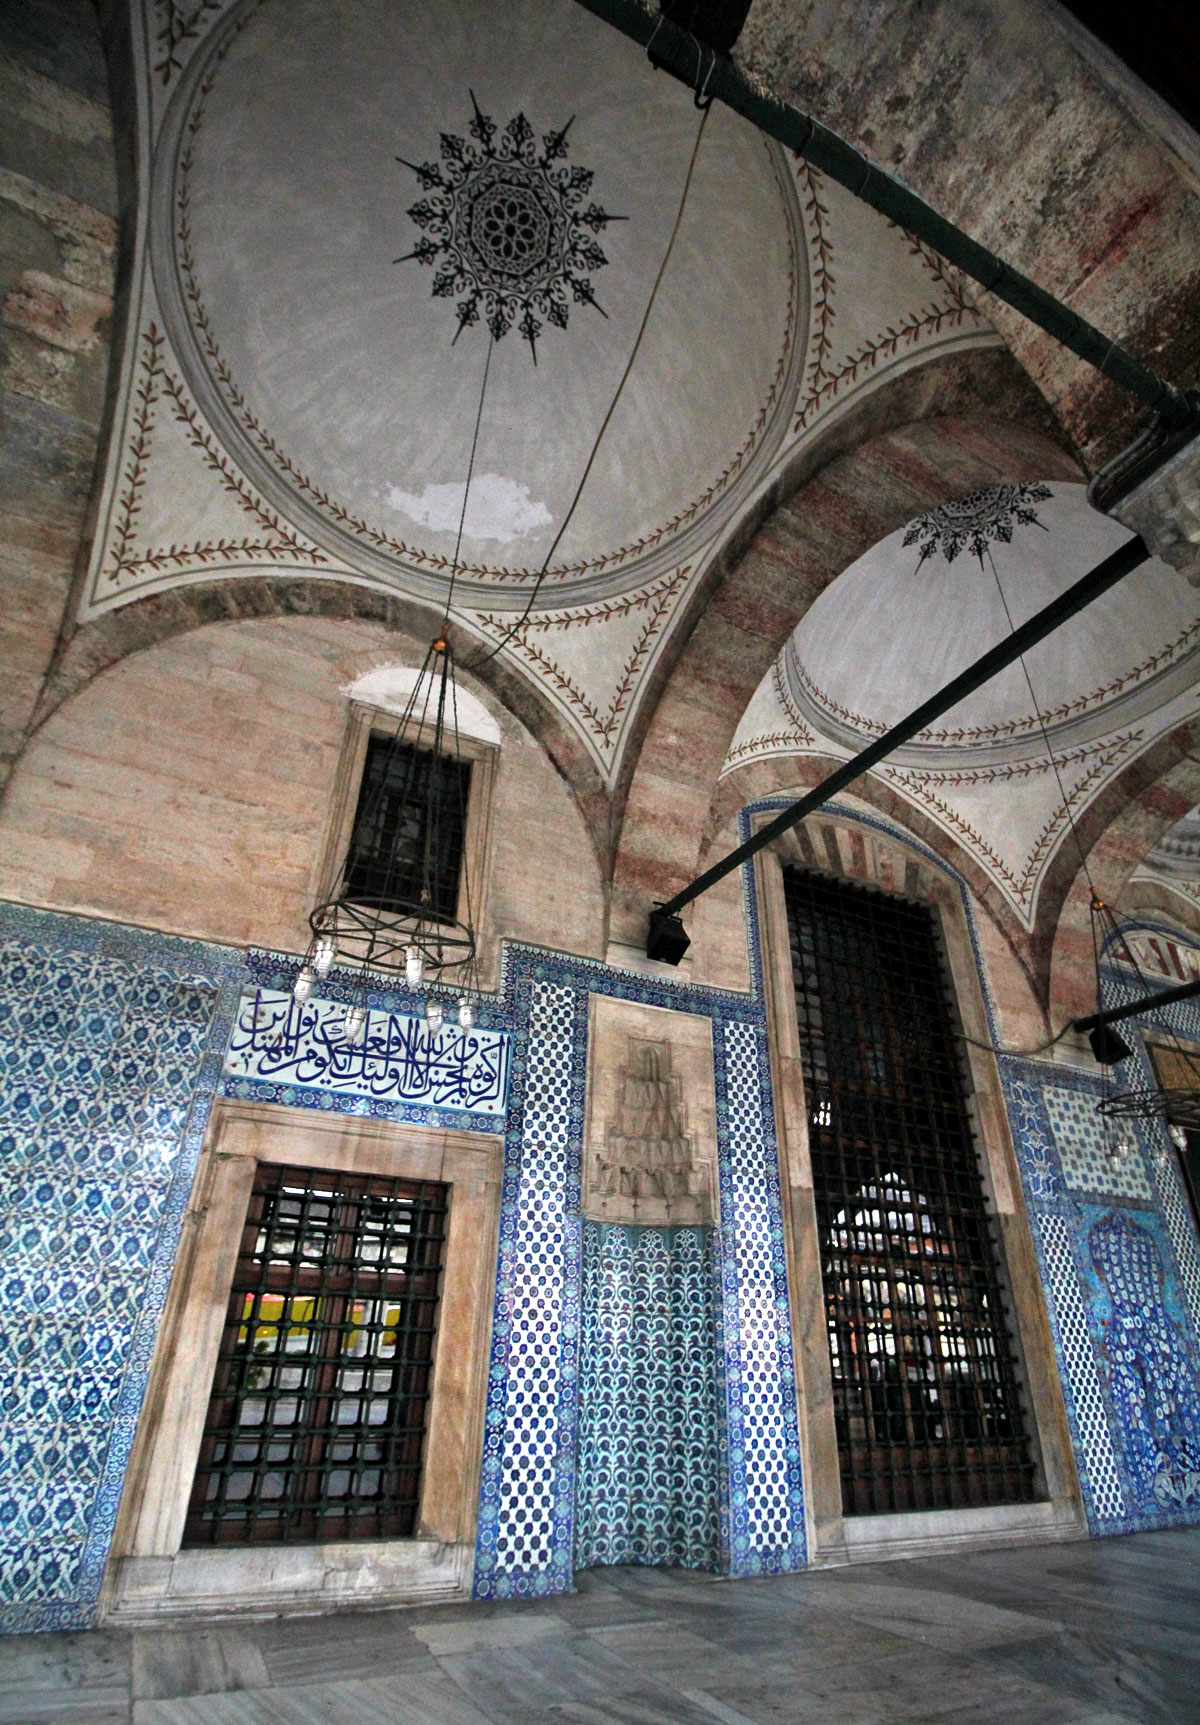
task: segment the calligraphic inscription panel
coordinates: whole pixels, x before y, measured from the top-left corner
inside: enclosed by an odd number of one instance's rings
[[[446,1025],[433,1033],[424,1019],[378,1010],[369,1011],[365,1033],[349,1048],[341,1038],[344,1003],[314,999],[299,1006],[289,993],[260,989],[243,995],[223,1068],[228,1075],[386,1101],[412,1103],[500,1116],[506,1108],[511,1042],[509,1032]]]

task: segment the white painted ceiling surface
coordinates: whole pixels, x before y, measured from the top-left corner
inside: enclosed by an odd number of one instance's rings
[[[452,492],[464,479],[490,338],[482,322],[456,338],[455,298],[432,297],[433,267],[402,261],[422,235],[407,211],[425,194],[408,164],[437,161],[443,133],[468,138],[473,96],[500,129],[523,112],[539,138],[572,122],[564,162],[595,173],[587,199],[624,218],[595,236],[609,263],[588,274],[601,307],[570,303],[568,328],[543,327],[534,368],[529,346],[511,329],[493,351],[477,458],[482,493],[463,544],[467,583],[537,573],[562,523],[633,343],[674,222],[699,116],[631,44],[576,6],[545,0],[407,0],[400,5],[267,0],[217,56],[178,115],[187,144],[174,164],[173,191],[189,200],[187,233],[174,223],[174,261],[192,354],[180,356],[245,459],[263,455],[266,437],[307,480],[263,460],[262,482],[301,511],[312,536],[343,556],[443,578],[458,527]],[[668,554],[662,530],[683,508],[693,534],[725,494],[694,508],[746,443],[801,318],[789,186],[755,129],[714,107],[677,245],[641,351],[553,568],[556,581],[613,587],[612,570]],[[787,417],[780,398],[757,440],[778,441]]]
[[[876,774],[973,855],[1027,926],[1033,926],[1040,882],[1083,809],[1170,725],[1195,714],[1200,676],[1200,602],[1194,589],[1156,559],[1141,567],[1025,656],[1036,705],[1019,664],[999,674],[888,759]],[[1010,632],[996,576],[1016,626],[1049,602],[1129,537],[1125,530],[1089,509],[1083,486],[1054,484],[1049,499],[1035,506],[1041,525],[1016,525],[1011,543],[993,546],[994,569],[963,551],[950,563],[937,551],[923,563],[900,531],[881,541],[839,577],[811,607],[748,706],[726,760],[725,773],[756,759],[814,755],[847,760]]]
[[[949,562],[937,551],[922,563],[917,546],[904,546],[904,529],[886,537],[840,575],[807,612],[788,644],[784,660],[789,689],[800,713],[823,734],[856,750],[879,736],[1132,537],[1120,524],[1090,508],[1082,485],[1057,483],[1035,508],[1040,525],[1015,525],[1012,544],[997,542],[983,564],[966,549]],[[1156,559],[1118,585],[1025,655],[1025,666],[1011,665],[938,720],[895,757],[906,764],[942,766],[948,750],[965,764],[1032,759],[1045,753],[1041,723],[1055,748],[1108,733],[1118,717],[1127,722],[1144,717],[1195,682],[1200,651],[1200,608],[1196,591]]]
[[[173,586],[275,572],[356,583],[443,604],[486,354],[482,327],[456,335],[455,301],[431,295],[433,270],[397,259],[422,236],[406,211],[426,193],[401,162],[438,161],[440,134],[469,135],[471,92],[500,128],[523,109],[539,136],[573,119],[566,162],[595,172],[587,198],[626,218],[595,236],[609,262],[590,276],[604,313],[572,302],[567,329],[543,328],[535,365],[515,328],[493,350],[453,613],[468,634],[493,644],[563,713],[605,777],[612,780],[655,666],[707,566],[787,463],[874,388],[940,354],[999,341],[931,254],[714,105],[676,248],[626,389],[528,625],[509,636],[572,495],[635,338],[673,223],[699,118],[689,93],[571,0],[211,0],[172,34],[168,7],[136,0],[144,185],[120,398],[81,621]]]

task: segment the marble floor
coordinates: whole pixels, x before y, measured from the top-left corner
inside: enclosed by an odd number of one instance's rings
[[[576,1594],[542,1601],[465,1605],[174,1630],[15,1637],[0,1643],[0,1720],[6,1725],[532,1725],[763,1725],[805,1720],[827,1725],[899,1725],[903,1722],[1119,1725],[1134,1721],[1200,1722],[1200,1528],[737,1582],[679,1571],[612,1569],[582,1573]]]

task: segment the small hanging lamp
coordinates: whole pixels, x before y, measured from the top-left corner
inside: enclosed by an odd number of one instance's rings
[[[1103,1069],[1104,1093],[1098,1106],[1112,1142],[1122,1135],[1131,1139],[1131,1120],[1166,1120],[1181,1126],[1200,1128],[1200,1055],[1182,1048],[1169,1030],[1171,1062],[1177,1082],[1116,1088],[1112,1069],[1132,1054],[1131,1048],[1110,1024],[1100,1024],[1088,1034],[1093,1053]],[[1138,997],[1152,997],[1152,992],[1126,937],[1109,906],[1093,891],[1091,903],[1092,931],[1096,965],[1097,1012],[1102,1012],[1100,964],[1106,950],[1117,950],[1138,980]]]
[[[367,1027],[366,991],[371,973],[397,977],[412,992],[453,981],[457,998],[455,1017],[463,1029],[473,1026],[478,982],[471,860],[465,848],[467,780],[458,726],[454,656],[448,631],[444,627],[428,649],[414,689],[393,733],[370,759],[352,837],[332,894],[310,914],[311,940],[292,992],[298,1003],[307,1000],[336,963],[356,966],[358,975],[342,1028],[343,1040],[356,1044]],[[446,1004],[439,995],[427,995],[424,1012],[431,1031],[439,1031],[446,1017]]]

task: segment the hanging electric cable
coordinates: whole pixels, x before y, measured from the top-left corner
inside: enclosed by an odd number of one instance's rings
[[[310,946],[293,988],[294,1000],[302,1006],[338,961],[357,967],[341,1028],[342,1040],[351,1047],[368,1038],[368,978],[377,972],[401,975],[410,991],[425,989],[424,1010],[430,1035],[439,1035],[445,1018],[445,1002],[428,986],[453,975],[458,993],[457,1020],[462,1030],[473,1027],[478,979],[470,857],[466,854],[468,766],[462,754],[452,640],[448,629],[487,394],[494,335],[489,332],[441,628],[429,648],[392,734],[372,732],[353,829],[333,891],[310,915]]]
[[[489,651],[463,666],[466,671],[475,672],[496,657],[508,643],[521,633],[527,623],[553,558],[572,520],[597,457],[603,439],[612,419],[634,365],[679,234],[709,112],[707,107],[702,110],[673,227],[628,359],[607,410],[602,420],[569,507],[549,547],[521,615],[515,624],[509,626],[498,643]]]

